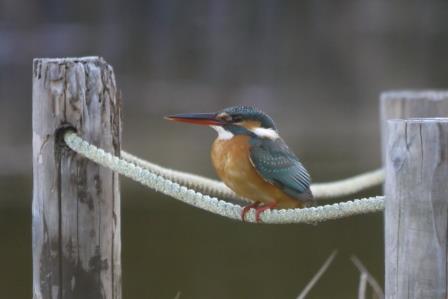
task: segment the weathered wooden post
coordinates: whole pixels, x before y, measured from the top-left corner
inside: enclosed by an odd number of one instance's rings
[[[388,127],[389,136],[386,156],[385,221],[385,236],[386,278],[385,288],[387,298],[447,298],[447,243],[448,225],[448,119],[413,119],[409,120],[390,120]]]
[[[63,59],[35,59],[33,67],[33,178],[32,230],[33,236],[33,299],[86,298],[121,298],[121,249],[120,226],[120,195],[118,175],[74,153],[64,145],[62,133],[65,128],[70,127],[76,130],[78,134],[90,142],[116,155],[120,155],[120,107],[112,68],[102,58],[92,57]]]
[[[448,191],[447,187],[448,171],[447,153],[448,123],[445,119],[437,119],[437,117],[448,117],[448,91],[399,91],[383,93],[381,97],[381,118],[382,124],[383,158],[386,167],[385,238],[385,288],[386,298],[447,298],[447,225]],[[408,119],[423,117],[429,119]],[[388,119],[394,119],[388,125]]]

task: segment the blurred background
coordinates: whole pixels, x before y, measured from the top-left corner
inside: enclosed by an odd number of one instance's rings
[[[378,98],[381,91],[393,89],[447,88],[448,6],[446,1],[405,2],[375,1],[248,1],[114,0],[44,1],[0,0],[0,7],[0,222],[0,286],[3,298],[31,298],[31,74],[33,58],[96,55],[102,56],[114,67],[118,85],[123,95],[123,149],[162,165],[215,178],[209,158],[210,145],[216,133],[206,128],[176,124],[162,120],[164,115],[185,112],[207,112],[238,104],[255,105],[269,113],[276,121],[282,136],[307,166],[315,182],[339,179],[378,167],[381,163],[378,115]],[[315,225],[243,225],[185,205],[122,178],[122,226],[123,298],[174,298],[179,291],[183,298],[295,298],[333,249],[340,250],[336,260],[310,294],[308,298],[356,298],[359,274],[348,258],[356,254],[379,282],[383,281],[383,233],[381,213],[362,216]],[[380,194],[382,188],[375,188],[356,197]]]

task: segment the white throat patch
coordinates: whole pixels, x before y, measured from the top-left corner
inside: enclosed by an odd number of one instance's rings
[[[258,127],[260,128],[251,129],[251,131],[259,137],[263,137],[268,138],[272,140],[279,138],[279,137],[278,133],[274,130],[270,128],[264,128]]]
[[[233,138],[234,136],[235,135],[231,132],[224,129],[223,127],[219,126],[209,126],[218,132],[218,139],[221,140],[229,140]]]

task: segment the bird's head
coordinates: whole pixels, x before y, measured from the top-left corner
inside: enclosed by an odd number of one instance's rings
[[[220,139],[230,139],[236,135],[253,135],[266,138],[274,139],[278,138],[277,130],[273,121],[269,116],[253,106],[233,106],[214,113],[199,113],[179,114],[165,117],[166,119],[181,122],[210,126],[218,132]]]

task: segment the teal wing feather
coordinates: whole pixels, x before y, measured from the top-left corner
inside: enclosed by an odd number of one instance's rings
[[[310,175],[293,152],[288,147],[284,141],[280,138],[273,140],[265,138],[251,138],[250,157],[251,162],[260,176],[265,180],[281,188],[285,193],[294,198],[302,200],[313,198],[309,189],[311,182]]]

